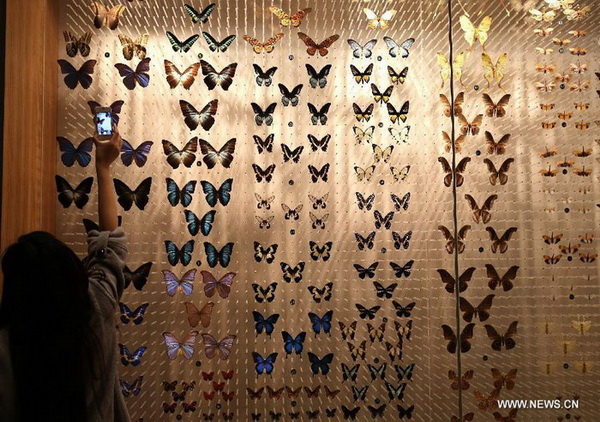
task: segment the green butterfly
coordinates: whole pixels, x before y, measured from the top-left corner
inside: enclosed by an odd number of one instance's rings
[[[169,40],[174,51],[179,52],[185,53],[189,51],[195,42],[199,39],[199,35],[194,35],[182,42],[172,33],[166,30],[166,35]]]

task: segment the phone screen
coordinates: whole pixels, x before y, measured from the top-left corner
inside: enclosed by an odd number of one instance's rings
[[[98,135],[103,136],[108,136],[112,135],[112,128],[113,124],[112,120],[112,116],[110,112],[100,112],[96,114],[96,123],[97,131]]]

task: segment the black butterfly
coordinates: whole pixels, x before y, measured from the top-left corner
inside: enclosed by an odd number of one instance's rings
[[[208,18],[216,7],[216,3],[211,3],[205,8],[200,12],[199,12],[191,6],[187,4],[184,4],[184,10],[189,14],[192,19],[193,23],[197,23],[200,22],[204,24],[208,21]]]
[[[275,255],[278,248],[278,244],[273,244],[265,248],[259,242],[255,241],[254,244],[254,252],[255,250],[254,257],[255,261],[260,263],[264,260],[267,264],[271,264],[275,259]]]
[[[258,216],[255,216],[256,219],[259,223],[259,229],[270,229],[271,227],[271,223],[274,219],[274,216],[269,216],[264,219]]]
[[[126,184],[118,179],[113,179],[114,185],[118,198],[118,202],[123,208],[126,211],[130,210],[134,203],[142,211],[148,203],[152,180],[152,177],[148,177],[142,181],[136,189],[132,191]]]
[[[230,64],[224,68],[218,73],[211,64],[201,59],[201,64],[202,74],[205,75],[204,81],[209,90],[213,90],[218,84],[223,90],[227,91],[231,85],[236,72],[237,67],[237,63]]]
[[[73,90],[81,83],[82,88],[87,89],[91,86],[93,80],[91,76],[94,72],[94,68],[97,62],[96,60],[87,60],[78,71],[75,67],[65,60],[58,60],[58,63],[61,69],[61,73],[66,75],[64,81],[67,87]]]
[[[364,196],[360,193],[356,191],[357,203],[359,210],[361,210],[370,211],[372,208],[374,203],[375,195],[376,194],[373,194],[369,195],[365,200]]]
[[[257,147],[258,153],[261,154],[265,151],[269,153],[273,151],[274,138],[274,134],[270,134],[263,140],[260,136],[254,135],[253,134],[253,138],[255,143]]]
[[[367,83],[371,80],[370,79],[373,69],[373,64],[370,64],[363,72],[359,71],[354,65],[350,65],[350,68],[355,80],[357,84],[362,84]]]
[[[320,412],[317,408],[317,410],[307,410],[306,413],[309,420],[313,420],[318,418]]]
[[[385,410],[387,406],[386,404],[382,404],[382,405],[376,408],[376,407],[369,405],[367,407],[373,419],[379,417],[383,418],[385,413]]]
[[[382,298],[389,299],[393,297],[393,293],[396,288],[399,285],[396,283],[394,283],[386,287],[382,287],[384,286],[378,282],[373,282],[374,285],[376,289],[376,293],[377,297]]]
[[[303,87],[303,84],[300,84],[294,87],[291,91],[283,84],[279,83],[278,85],[280,92],[282,95],[282,104],[285,106],[291,105],[295,107],[299,102],[299,95]]]
[[[253,413],[251,414],[252,420],[253,421],[260,421],[262,414],[263,413]]]
[[[314,261],[318,261],[320,258],[324,261],[328,261],[331,255],[330,253],[332,248],[333,242],[329,241],[322,245],[324,246],[319,246],[315,241],[309,241],[310,256]]]
[[[416,304],[416,302],[412,302],[407,305],[404,307],[399,303],[395,301],[391,302],[396,310],[396,315],[399,317],[410,317],[411,313],[414,308]]]
[[[189,51],[194,44],[200,37],[198,34],[193,35],[182,42],[170,31],[166,31],[166,35],[171,45],[173,50],[176,52],[181,51],[179,52],[185,53]]]
[[[180,108],[184,117],[184,121],[190,130],[195,130],[200,124],[204,130],[209,131],[215,122],[214,115],[216,114],[218,107],[218,99],[213,99],[208,103],[199,111],[191,104],[183,100],[179,100]]]
[[[218,162],[226,168],[229,168],[233,160],[233,154],[235,150],[236,138],[232,138],[223,145],[218,151],[207,141],[200,139],[199,142],[202,154],[204,155],[203,160],[207,164],[208,169],[212,169]]]
[[[357,242],[357,246],[359,250],[363,250],[367,249],[372,250],[374,246],[374,241],[376,234],[374,230],[365,237],[358,233],[355,233],[355,238]]]
[[[309,198],[312,202],[312,208],[316,210],[320,208],[324,210],[327,206],[326,202],[328,198],[328,193],[319,198],[318,198],[310,194],[308,196]]]
[[[173,169],[177,169],[182,164],[189,168],[196,162],[196,156],[194,153],[197,151],[198,139],[199,138],[195,137],[189,140],[184,147],[180,150],[168,140],[162,140],[163,150],[167,158],[167,162]]]
[[[273,123],[273,119],[272,114],[274,113],[277,103],[272,103],[264,110],[256,103],[252,102],[251,105],[253,110],[255,114],[255,121],[258,126],[262,126],[263,122],[268,126],[271,126]]]
[[[325,182],[329,181],[328,180],[328,172],[330,165],[331,164],[327,163],[319,170],[317,170],[317,168],[312,165],[308,165],[308,169],[311,175],[311,180],[313,183],[317,183],[320,179]]]
[[[357,364],[350,368],[344,363],[341,364],[341,365],[343,377],[343,381],[350,380],[354,382],[356,379],[360,368],[360,364]]]
[[[326,411],[326,416],[329,418],[331,418],[335,417],[337,410],[337,408],[333,408],[331,409],[327,408]]]
[[[408,67],[404,67],[400,73],[398,73],[390,66],[388,66],[387,69],[392,83],[396,84],[401,83],[399,84],[404,84],[408,71]]]
[[[269,165],[264,171],[261,167],[256,164],[252,164],[252,167],[254,171],[257,182],[270,182],[272,179],[274,171],[277,165],[273,164]]]
[[[209,33],[203,31],[202,34],[209,47],[210,51],[214,52],[218,50],[220,52],[225,52],[232,43],[236,39],[236,35],[230,35],[228,36],[220,42],[216,41]]]
[[[308,133],[308,137],[312,151],[315,152],[319,150],[319,149],[326,153],[328,146],[331,137],[332,136],[328,134],[319,140],[314,136]]]
[[[279,421],[282,416],[282,412],[276,412],[272,410],[269,412],[271,419],[271,421]]]
[[[278,283],[271,283],[264,288],[258,284],[252,283],[252,287],[255,293],[255,300],[259,303],[268,302],[272,302],[275,298],[275,293]]]
[[[367,319],[372,320],[374,319],[376,314],[381,308],[381,306],[376,306],[369,308],[367,308],[360,304],[356,303],[355,305],[359,312],[359,317],[362,319]]]
[[[369,121],[373,113],[374,109],[374,105],[373,103],[369,104],[365,110],[364,111],[355,103],[353,103],[353,111],[355,115],[356,120],[360,122],[361,121]]]
[[[214,221],[214,217],[216,212],[215,210],[208,211],[201,219],[193,212],[189,210],[184,210],[184,213],[187,224],[188,229],[190,234],[195,237],[200,231],[203,235],[208,236],[212,230]]]
[[[375,213],[374,214],[375,222],[374,220],[375,228],[377,229],[381,229],[382,227],[388,230],[391,228],[391,224],[394,216],[394,211],[389,212],[385,217],[377,210],[373,212]]]
[[[272,67],[263,72],[262,68],[258,65],[253,63],[253,67],[256,74],[256,82],[258,86],[263,86],[263,82],[266,87],[268,87],[272,84],[272,78],[278,68],[276,67]]]
[[[132,283],[136,290],[141,291],[147,282],[147,277],[149,276],[153,262],[146,262],[136,269],[137,270],[131,271],[126,265],[123,270],[123,274],[125,282],[124,287],[127,288]]]
[[[359,400],[365,401],[366,399],[366,394],[369,388],[369,384],[359,389],[358,387],[354,386],[351,387],[352,392],[354,401]]]
[[[311,103],[308,103],[308,108],[311,115],[311,123],[314,125],[319,125],[317,124],[326,125],[328,118],[326,114],[328,113],[331,105],[331,103],[327,103],[320,108],[320,110],[316,110],[318,108]]]
[[[314,229],[325,229],[325,224],[329,216],[329,213],[325,213],[323,216],[319,217],[312,213],[312,212],[308,212],[311,220],[313,230]]]
[[[359,278],[364,279],[368,277],[369,278],[374,278],[375,276],[375,272],[379,264],[379,262],[374,262],[374,263],[370,265],[371,266],[365,268],[358,264],[354,264],[354,266],[358,273]]]
[[[384,363],[378,367],[373,366],[375,365],[368,364],[368,368],[370,375],[371,379],[374,381],[377,379],[385,380],[385,374],[387,367],[387,363]]]
[[[403,266],[401,266],[393,262],[389,262],[391,267],[395,273],[396,278],[400,278],[403,276],[408,278],[411,274],[412,265],[414,264],[414,260],[410,260]]]
[[[323,89],[327,84],[327,80],[326,78],[331,70],[332,65],[329,64],[325,66],[318,72],[309,64],[305,64],[309,77],[309,82],[312,88],[316,88],[318,86]]]
[[[360,412],[361,408],[360,406],[352,409],[348,409],[345,405],[342,405],[341,407],[344,414],[344,419],[347,420],[356,420],[357,414]]]
[[[56,174],[55,179],[57,192],[59,201],[64,208],[68,208],[74,202],[77,208],[82,209],[89,202],[89,194],[91,191],[94,179],[92,176],[85,179],[74,189],[65,179]]]
[[[281,144],[282,151],[283,155],[283,161],[286,162],[293,161],[291,162],[297,163],[299,162],[301,155],[302,152],[304,148],[303,146],[299,146],[292,151],[286,144]]]
[[[321,288],[316,287],[311,285],[307,289],[313,295],[313,300],[317,303],[321,303],[322,300],[326,301],[330,301],[332,294],[333,282],[328,282]]]
[[[403,249],[408,249],[410,245],[410,241],[412,236],[412,231],[409,231],[403,236],[396,232],[392,232],[392,236],[394,241],[394,248],[398,250]]]
[[[299,204],[298,206],[294,208],[290,208],[289,206],[285,204],[281,204],[283,209],[285,213],[284,218],[287,220],[298,220],[300,216],[299,215],[303,207],[303,204]]]
[[[401,198],[400,198],[395,194],[391,193],[391,198],[395,208],[397,211],[406,210],[409,208],[410,202],[411,194],[412,193],[408,192]]]
[[[378,87],[373,83],[371,83],[371,88],[372,94],[376,103],[383,105],[383,103],[388,103],[393,92],[394,85],[387,86],[389,87],[382,93],[381,93]]]
[[[410,407],[405,408],[399,404],[397,405],[398,415],[400,419],[404,419],[406,416],[406,419],[412,419],[412,414],[415,408],[415,405],[411,405]]]
[[[287,263],[281,261],[280,265],[282,272],[283,279],[288,283],[294,282],[299,283],[302,279],[302,273],[305,267],[305,262],[300,261],[296,266],[292,267]]]
[[[400,122],[404,122],[407,120],[409,109],[409,102],[407,99],[403,104],[400,110],[398,112],[395,108],[391,103],[387,103],[387,110],[390,117],[390,122],[400,124]]]

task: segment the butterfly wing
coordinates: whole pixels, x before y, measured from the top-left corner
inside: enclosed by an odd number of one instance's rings
[[[197,111],[191,104],[184,100],[180,100],[180,107],[184,117],[184,121],[190,130],[195,130],[200,124],[204,130],[209,131],[215,122],[214,115],[216,114],[218,106],[218,100],[214,99],[209,102],[201,111]]]

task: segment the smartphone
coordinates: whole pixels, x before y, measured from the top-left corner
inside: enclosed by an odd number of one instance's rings
[[[113,125],[112,110],[108,107],[97,107],[95,110],[95,118],[94,118],[99,140],[107,142],[111,138],[113,134]]]

